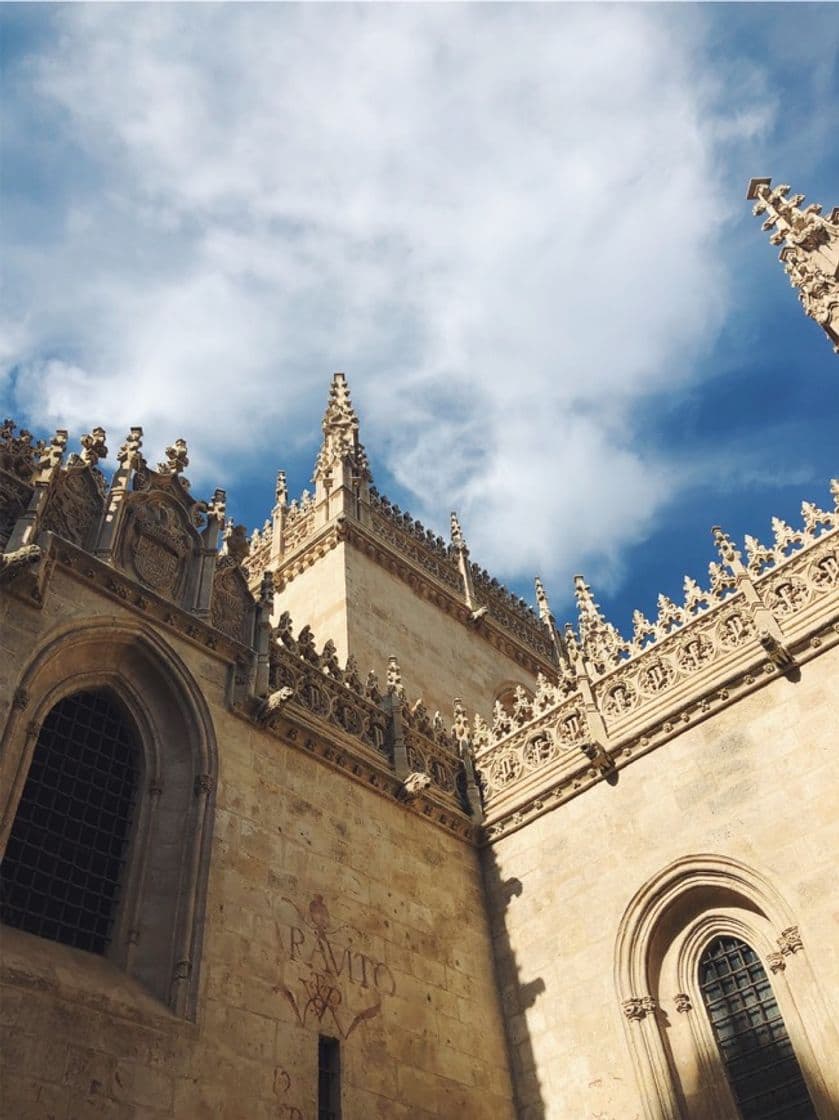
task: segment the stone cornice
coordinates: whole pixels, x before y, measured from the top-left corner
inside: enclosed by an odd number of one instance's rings
[[[486,787],[486,810],[480,841],[486,845],[501,839],[602,781],[614,783],[618,771],[776,679],[783,672],[757,640],[747,643],[715,676],[706,676],[702,684],[673,703],[650,709],[643,717],[616,728],[605,740],[606,764],[590,757],[584,723],[579,724],[582,732],[576,736],[560,731],[564,720],[583,709],[583,698],[578,692],[567,697],[562,704],[531,721],[513,736],[482,752],[477,762]],[[791,647],[796,675],[811,659],[839,645],[839,592],[812,618],[805,632],[800,632]],[[493,771],[515,775],[506,787],[493,793]]]
[[[415,563],[402,552],[360,522],[342,515],[329,522],[286,557],[274,575],[275,590],[280,592],[294,579],[342,542],[351,544],[436,606],[471,629],[489,644],[533,674],[555,672],[555,666],[549,658],[541,656],[487,613],[475,623],[470,608],[456,591],[423,567]]]
[[[431,784],[406,800],[404,782],[397,777],[387,757],[362,743],[358,738],[343,731],[291,698],[266,722],[259,717],[259,702],[253,701],[233,707],[234,714],[273,738],[296,750],[311,756],[366,788],[371,789],[468,844],[476,841],[477,829],[467,814],[446,797],[441,796]]]

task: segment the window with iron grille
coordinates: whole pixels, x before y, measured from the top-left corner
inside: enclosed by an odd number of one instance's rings
[[[112,934],[137,787],[140,756],[136,735],[125,714],[105,691],[82,691],[57,702],[43,722],[7,846],[0,879],[0,919],[7,924],[48,939],[100,954],[105,953]]]
[[[754,950],[746,943],[734,937],[724,936],[714,940],[703,953],[699,966],[700,988],[727,1074],[743,1120],[816,1120],[816,1114],[766,973]]]
[[[318,1120],[341,1120],[340,1085],[340,1045],[337,1040],[324,1036],[319,1036],[318,1045]]]

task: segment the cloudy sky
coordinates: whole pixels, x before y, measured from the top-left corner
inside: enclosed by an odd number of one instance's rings
[[[684,571],[701,577],[712,557],[709,526],[766,536],[772,513],[794,519],[802,497],[826,502],[828,478],[838,473],[839,362],[818,327],[806,319],[744,194],[751,175],[771,175],[829,207],[839,202],[839,24],[830,5],[789,5],[120,5],[3,5],[1,399],[4,410],[41,433],[64,425],[75,436],[102,422],[114,452],[130,424],[143,424],[150,458],[179,434],[190,441],[192,488],[226,487],[235,519],[260,525],[271,505],[275,470],[284,466],[296,492],[308,485],[330,373],[347,371],[378,486],[439,531],[458,508],[474,557],[530,598],[532,574],[544,575],[558,616],[569,614],[570,574],[582,570],[621,625],[636,605],[651,613],[659,590],[677,596]]]

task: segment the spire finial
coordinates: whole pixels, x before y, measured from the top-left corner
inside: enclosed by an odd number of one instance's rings
[[[313,482],[324,481],[334,464],[349,460],[355,474],[369,482],[370,475],[366,453],[359,439],[359,421],[352,404],[348,383],[344,372],[335,372],[332,378],[327,406],[322,424],[323,439],[316,463]]]
[[[535,587],[535,591],[540,619],[547,624],[551,624],[552,620],[552,616],[548,599],[543,583],[540,577],[536,576],[534,581]]]
[[[453,510],[450,515],[451,537],[452,545],[459,550],[463,550],[467,547],[457,513]]]
[[[747,198],[754,201],[753,213],[757,216],[765,215],[762,230],[771,231],[770,242],[783,247],[779,257],[806,313],[822,327],[839,353],[839,225],[839,206],[826,218],[822,216],[822,207],[816,203],[800,208],[805,196],[801,194],[789,195],[790,187],[785,184],[772,188],[770,178],[754,178],[748,185]]]

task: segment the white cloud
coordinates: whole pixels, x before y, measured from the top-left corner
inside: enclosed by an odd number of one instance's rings
[[[648,446],[634,422],[634,408],[647,394],[687,384],[723,316],[727,279],[720,246],[720,221],[742,201],[724,196],[718,173],[722,145],[766,128],[766,100],[725,109],[709,74],[700,18],[650,6],[106,6],[67,6],[56,15],[60,32],[28,71],[34,94],[61,110],[63,126],[95,171],[96,188],[67,187],[65,224],[46,257],[11,245],[10,262],[21,296],[14,327],[18,401],[37,419],[78,428],[101,418],[115,434],[140,420],[157,442],[186,433],[198,468],[235,467],[237,447],[265,450],[292,442],[295,425],[318,418],[330,370],[346,369],[365,424],[364,438],[437,525],[457,506],[479,559],[511,575],[538,569],[561,579],[588,556],[604,571],[682,485],[685,470]]]

